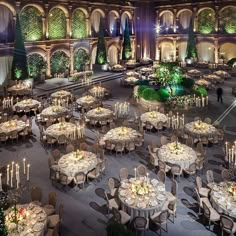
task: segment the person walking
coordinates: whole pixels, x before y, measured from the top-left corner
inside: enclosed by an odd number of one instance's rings
[[[223,94],[223,89],[220,87],[218,87],[216,91],[217,95],[217,99],[218,103],[220,100],[222,104],[223,102],[223,96],[222,98]]]

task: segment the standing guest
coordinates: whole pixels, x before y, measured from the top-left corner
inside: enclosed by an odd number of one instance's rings
[[[222,98],[223,93],[223,89],[220,87],[218,87],[216,91],[217,95],[217,99],[218,103],[220,100],[222,104],[223,102],[223,96]]]

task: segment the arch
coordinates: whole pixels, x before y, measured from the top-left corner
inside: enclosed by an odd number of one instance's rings
[[[223,56],[223,58],[221,58],[227,61],[228,61],[233,58],[236,58],[236,43],[230,42],[226,42],[222,44],[221,45],[219,50],[220,54],[219,52],[219,57]]]
[[[226,9],[227,8],[236,8],[236,6],[234,5],[227,5],[223,7],[222,7],[219,12],[220,13]]]
[[[75,38],[85,38],[87,35],[87,28],[86,15],[82,9],[78,8],[77,9],[73,11],[72,16],[72,37]]]
[[[182,41],[178,43],[178,60],[183,62],[184,61],[185,61],[187,46],[187,41]]]
[[[14,17],[13,13],[9,7],[4,4],[0,5],[0,43],[6,43],[13,42],[14,40],[15,30],[15,26]]]
[[[188,9],[184,9],[178,12],[178,25],[179,31],[187,31],[189,27],[190,22],[192,15],[192,11]]]
[[[168,13],[173,14],[174,15],[173,11],[169,10],[164,10],[159,13],[159,17],[161,17],[163,14]]]
[[[28,67],[29,75],[31,78],[38,78],[41,74],[45,74],[46,70],[46,62],[45,58],[39,53],[36,52],[29,54],[27,56],[27,63]]]
[[[46,59],[46,51],[43,49],[38,47],[34,47],[32,48],[28,48],[27,51],[27,56],[31,55],[32,54],[38,54],[44,58],[45,61]]]
[[[37,7],[33,6],[35,4],[29,4],[31,5],[27,5],[21,10],[20,14],[20,18],[22,33],[24,37],[25,41],[37,41],[42,39],[43,37],[43,25],[42,18],[43,16],[41,11]]]
[[[0,5],[2,5],[6,7],[12,12],[13,16],[16,16],[16,11],[14,7],[10,4],[6,2],[2,2],[1,0]]]
[[[67,30],[66,16],[64,11],[61,8],[53,7],[49,12],[48,28],[49,38],[52,39],[61,39],[66,38]]]
[[[96,58],[97,47],[97,43],[95,43],[92,45],[91,54],[91,63],[94,64],[95,64]]]
[[[105,13],[100,9],[94,9],[91,14],[90,18],[91,26],[91,31],[93,36],[97,36],[99,31],[100,23],[105,17]]]
[[[52,48],[51,51],[51,56],[55,53],[59,51],[61,51],[65,53],[68,57],[70,57],[70,53],[69,49],[66,48],[62,46],[56,46]]]
[[[178,18],[180,14],[186,11],[190,12],[192,15],[193,11],[191,9],[186,8],[179,10],[176,15]]]
[[[121,19],[123,15],[126,14],[128,15],[128,19],[131,20],[132,20],[132,14],[128,11],[123,11],[121,15]]]
[[[116,65],[114,64],[118,64],[118,60],[119,52],[118,47],[117,49],[116,44],[112,43],[114,44],[112,44],[108,47],[107,54],[108,61],[111,66]]]
[[[69,64],[70,64],[70,60],[68,54],[67,55],[66,50],[61,49],[60,51],[59,49],[55,51],[51,54],[50,61],[50,63],[52,75],[60,73],[64,73],[68,72]]]
[[[74,61],[74,69],[78,71],[82,71],[85,70],[85,66],[88,66],[90,62],[90,59],[89,54],[85,48],[80,47],[75,50],[74,51],[73,57]]]
[[[236,7],[232,7],[228,6],[226,7],[224,7],[220,12],[219,20],[220,18],[219,27],[221,32],[225,33],[232,34],[236,33]]]
[[[117,19],[119,19],[119,15],[118,12],[117,12],[113,10],[109,12],[108,15],[109,27],[109,31],[111,36],[116,36],[118,32],[117,33],[118,27]]]
[[[109,14],[110,13],[114,13],[118,20],[120,17],[120,16],[118,12],[119,11],[113,10],[112,10],[107,13]]]
[[[215,12],[214,8],[208,7],[202,7],[204,8],[200,8],[197,12],[197,16],[200,15],[198,14],[204,10],[212,10],[215,14]]]
[[[198,15],[198,31],[203,34],[209,34],[213,32],[214,32],[215,28],[215,23],[216,19],[215,18],[215,12],[212,8],[206,7],[201,9],[200,8]]]
[[[173,40],[171,39],[166,38],[161,40],[160,41],[159,39],[158,44],[160,48],[162,44],[165,43],[169,43],[173,45]]]
[[[31,7],[30,6],[34,7],[38,9],[42,16],[45,16],[45,12],[42,6],[41,6],[37,4],[32,3],[28,3],[22,7],[21,12],[27,7]]]
[[[167,11],[163,11],[161,15],[160,13],[160,26],[161,32],[171,33],[169,32],[173,31],[174,20],[174,16],[173,12],[172,12],[168,10]]]
[[[130,24],[130,20],[132,20],[132,17],[130,13],[131,12],[125,11],[121,14],[121,31],[122,33],[125,29],[125,26],[127,19],[129,23],[129,31],[132,32],[132,28],[131,30],[132,26]]]
[[[72,16],[74,12],[78,10],[81,10],[85,15],[87,19],[89,16],[87,9],[80,7],[78,7],[74,9],[72,13]]]
[[[173,52],[174,48],[173,43],[166,41],[168,42],[164,41],[166,42],[162,42],[160,45],[161,53],[161,61],[171,61],[172,59]]]
[[[105,18],[105,14],[103,10],[99,8],[94,9],[91,13],[91,17],[96,11],[99,12],[102,16],[104,18]]]
[[[214,44],[211,43],[206,41],[202,41],[202,42],[197,43],[198,59],[199,61],[206,62],[214,62]]]
[[[50,13],[53,9],[57,8],[61,9],[64,13],[66,17],[69,17],[69,12],[67,8],[62,5],[56,5],[52,7],[49,9],[49,15]]]

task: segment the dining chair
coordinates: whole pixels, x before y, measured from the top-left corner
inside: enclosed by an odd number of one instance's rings
[[[177,213],[177,209],[176,205],[177,207],[177,202],[175,201],[171,201],[173,202],[169,202],[168,207],[169,216],[170,215],[174,216],[173,217],[173,224],[174,222],[175,217],[176,219]]]
[[[178,184],[176,180],[172,180],[171,187],[171,192],[167,191],[166,193],[169,203],[172,203],[177,201],[177,200]]]
[[[15,139],[18,143],[18,138],[19,136],[17,130],[13,130],[15,131],[11,131],[9,134],[9,137],[12,141],[12,143]]]
[[[113,197],[115,197],[115,195],[116,195],[118,190],[115,186],[115,182],[114,178],[110,177],[108,180],[108,186],[110,191],[110,195]]]
[[[82,188],[84,191],[84,185],[86,181],[86,175],[82,172],[78,172],[74,177],[74,181],[77,186],[81,185],[82,183]]]
[[[164,171],[163,170],[159,170],[157,174],[157,178],[161,183],[165,185],[166,177],[166,175]]]
[[[199,195],[202,197],[208,197],[210,190],[210,189],[203,187],[202,186],[202,181],[201,177],[197,176],[196,179],[196,184],[198,191]]]
[[[145,177],[147,174],[147,170],[146,166],[145,166],[141,164],[139,165],[138,165],[136,170],[137,172],[137,176],[140,177]]]
[[[55,162],[56,163],[57,163],[59,159],[60,159],[62,155],[59,149],[54,149],[51,153],[52,156]]]
[[[166,173],[170,171],[171,169],[171,167],[167,165],[163,160],[162,162],[159,158],[158,163],[159,170],[162,170]]]
[[[148,227],[148,220],[144,217],[140,216],[136,216],[133,220],[133,225],[135,230],[135,234],[136,236],[141,234],[139,233],[144,233],[144,235],[146,235],[146,231]]]
[[[52,229],[53,228],[58,227],[56,226],[60,227],[60,223],[61,224],[63,220],[64,210],[64,205],[62,204],[60,204],[59,209],[59,213],[57,214],[53,214],[55,215],[48,216],[48,227]]]
[[[211,119],[207,117],[207,118],[204,119],[204,122],[208,124],[211,124],[212,123]]]
[[[63,145],[67,144],[68,140],[67,142],[67,138],[65,134],[62,134],[58,137],[57,142],[58,144]]]
[[[175,142],[179,140],[178,139],[176,135],[172,135],[171,138],[171,142]]]
[[[222,214],[220,217],[221,234],[221,236],[225,235],[224,234],[224,232],[226,232],[231,235],[235,235],[236,231],[236,224],[233,220],[233,219],[228,216]]]
[[[126,150],[130,153],[130,152],[135,150],[135,144],[132,140],[132,142],[130,142],[125,146]]]
[[[173,164],[171,168],[171,172],[173,180],[175,177],[176,176],[178,176],[180,181],[180,175],[181,177],[182,171],[181,166],[177,164]]]
[[[197,166],[195,162],[193,163],[191,163],[188,168],[183,169],[183,172],[189,175],[190,176],[194,176],[192,175],[196,176],[196,174]]]
[[[119,173],[120,181],[122,181],[128,179],[128,169],[124,167],[120,169]]]
[[[116,209],[118,208],[113,207],[112,210],[113,220],[117,223],[124,225],[128,224],[131,218],[132,217],[125,212],[121,210]]]
[[[163,135],[162,135],[160,139],[161,144],[162,146],[167,144],[168,142],[167,137]]]
[[[108,215],[113,208],[119,209],[119,203],[117,199],[115,198],[113,198],[109,199],[107,194],[105,190],[104,193],[105,196],[106,202],[108,213]]]
[[[69,183],[69,180],[67,175],[61,172],[59,172],[59,181],[63,188],[67,187]]]
[[[213,185],[215,181],[214,179],[214,175],[212,170],[207,170],[206,173],[207,186],[210,188],[212,187],[212,183]]]
[[[89,172],[88,171],[87,178],[88,179],[96,180],[95,179],[98,181],[97,179],[100,177],[100,172],[101,174],[100,169],[100,165],[97,164],[97,165],[94,169]]]
[[[121,143],[117,143],[115,146],[115,151],[117,156],[117,153],[121,153],[122,154],[124,150],[124,145]]]
[[[66,153],[71,153],[71,152],[75,151],[75,148],[73,144],[69,143],[68,145],[67,143],[66,149]]]
[[[162,230],[165,230],[162,227],[162,226],[164,223],[166,227],[165,232],[169,232],[168,231],[167,221],[169,217],[169,213],[167,208],[166,210],[164,210],[155,214],[150,217],[152,221],[155,225],[159,226],[160,232],[160,236],[162,235]]]
[[[228,181],[232,179],[232,176],[229,170],[227,169],[223,169],[221,172],[221,176],[223,180],[224,181]]]
[[[88,151],[88,147],[87,143],[83,142],[80,144],[80,148],[79,149],[83,151]]]
[[[47,204],[43,206],[44,211],[46,212],[47,216],[55,214],[56,210],[57,199],[57,195],[56,192],[49,192],[48,197],[48,202]]]
[[[37,205],[41,205],[42,195],[42,189],[39,187],[35,186],[31,188],[31,201],[37,204]]]

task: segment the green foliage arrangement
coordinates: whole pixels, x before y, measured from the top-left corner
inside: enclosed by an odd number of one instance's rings
[[[7,228],[5,224],[5,219],[4,212],[2,207],[1,205],[0,212],[0,235],[3,236],[7,236],[8,234]]]
[[[75,70],[80,71],[84,70],[84,66],[87,65],[89,65],[90,61],[89,55],[87,54],[85,50],[81,49],[79,49],[75,51],[74,56],[74,68]]]
[[[154,89],[150,88],[145,88],[147,89],[144,89],[142,93],[142,97],[146,100],[152,101],[154,100],[159,101],[160,99],[158,92],[157,93]]]
[[[23,36],[25,41],[34,41],[41,40],[43,37],[43,29],[42,16],[40,12],[36,7],[28,6],[21,11],[20,16],[20,20],[22,31]]]
[[[163,89],[158,90],[159,98],[160,96],[160,101],[163,102],[167,101],[169,99],[170,95],[168,91],[168,90],[161,88]]]
[[[83,11],[79,9],[78,9],[73,12],[72,21],[72,38],[85,38],[87,36],[87,32],[86,17]]]
[[[215,23],[215,14],[213,10],[211,9],[205,9],[201,11],[198,16],[198,22],[199,32],[203,34],[209,34],[213,32],[214,31]]]
[[[189,78],[183,78],[181,85],[186,88],[188,89],[192,89],[195,83],[195,81],[193,79]]]
[[[131,59],[132,55],[132,50],[131,46],[130,37],[129,29],[128,20],[126,20],[124,32],[123,46],[122,57],[123,60],[127,60]]]
[[[139,86],[138,87],[138,96],[142,97],[142,92],[147,88],[148,88],[150,87],[145,85],[141,85]]]
[[[234,67],[235,65],[236,67],[236,58],[233,58],[229,60],[227,64]]]
[[[27,57],[28,73],[30,77],[35,79],[39,77],[39,75],[45,73],[46,69],[46,63],[41,55],[34,53],[35,54],[31,54]]]
[[[66,67],[67,69],[69,66],[69,59],[66,54],[62,51],[56,51],[51,57],[50,61],[51,67],[51,73],[53,74],[58,73],[62,73],[66,71]]]
[[[104,35],[104,28],[103,23],[104,22],[100,21],[99,33],[98,40],[96,56],[95,63],[101,65],[102,65],[107,63],[107,58],[105,42]]]
[[[236,8],[234,7],[226,7],[221,13],[221,18],[220,24],[222,28],[223,28],[225,32],[231,34],[236,33]]]
[[[51,10],[49,14],[49,26],[48,24],[49,38],[52,39],[61,39],[66,38],[66,18],[65,14],[62,10],[58,8],[55,8]]]
[[[195,34],[193,28],[194,28],[193,24],[193,20],[192,16],[190,22],[189,26],[188,39],[187,43],[186,56],[187,59],[196,58],[197,58],[197,50],[196,45]]]
[[[121,224],[115,223],[111,223],[107,226],[106,230],[107,232],[107,236],[134,236],[134,235],[131,231],[127,229],[127,227]]]
[[[200,95],[207,96],[208,93],[207,92],[206,88],[202,86],[199,86],[195,91],[196,95],[202,96]]]
[[[156,90],[147,86],[141,85],[143,86],[139,86],[138,91],[138,96],[144,98],[146,100],[151,101],[155,101],[164,102],[168,100],[170,95],[169,96],[169,92],[165,89],[162,89]]]
[[[12,78],[13,80],[26,79],[28,78],[27,59],[26,55],[26,51],[22,34],[20,22],[18,13],[16,16],[16,21],[15,38],[14,49],[12,65]]]
[[[138,80],[136,83],[136,85],[141,85],[139,86],[144,85],[148,86],[149,84],[149,80]]]

